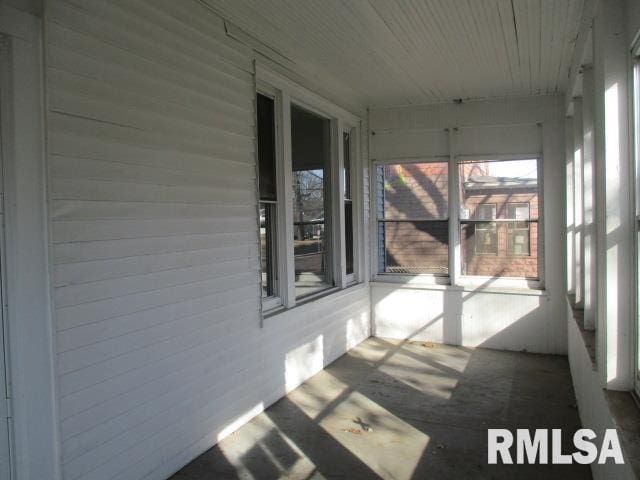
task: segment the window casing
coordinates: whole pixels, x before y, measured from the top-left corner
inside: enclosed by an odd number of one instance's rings
[[[256,128],[259,202],[260,252],[262,303],[262,312],[268,316],[319,296],[329,294],[362,280],[362,210],[360,203],[362,177],[359,168],[357,141],[360,133],[358,118],[270,71],[258,65],[258,105],[261,95],[274,100],[275,130],[275,181],[264,181],[262,172],[265,141],[260,142],[261,135],[259,121]],[[263,186],[275,183],[275,192],[265,192]]]

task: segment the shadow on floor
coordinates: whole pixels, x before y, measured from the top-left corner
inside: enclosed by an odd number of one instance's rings
[[[531,354],[372,338],[355,348],[178,472],[172,480],[249,479],[457,479],[462,478],[517,479],[591,479],[590,467],[582,465],[487,465],[487,428],[559,428],[563,429],[563,452],[572,452],[572,435],[580,426],[567,359],[561,356]]]

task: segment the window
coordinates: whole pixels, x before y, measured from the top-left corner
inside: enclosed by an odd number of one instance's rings
[[[534,279],[538,279],[538,259],[537,255],[538,231],[538,159],[533,159],[521,160],[491,161],[464,161],[459,163],[460,195],[461,202],[460,227],[460,236],[462,256],[462,274],[472,276],[511,277]]]
[[[635,212],[636,216],[635,226],[636,256],[636,284],[635,343],[635,380],[634,384],[636,393],[640,398],[640,253],[640,149],[640,42],[636,42],[636,46],[633,50],[633,118],[634,124],[633,129],[633,133],[635,152],[635,190],[636,208]]]
[[[276,298],[278,294],[277,275],[277,207],[278,203],[276,183],[275,117],[274,99],[262,94],[257,94],[257,122],[258,152],[260,231],[261,275],[262,297],[266,299]]]
[[[452,252],[460,252],[452,259],[463,276],[502,277],[530,280],[539,280],[538,231],[539,185],[538,181],[539,158],[518,160],[459,160],[455,163],[434,161],[409,163],[388,163],[376,165],[376,200],[378,259],[378,274],[449,276],[449,264]],[[449,197],[449,180],[452,167],[457,169],[458,195]],[[451,211],[459,212],[459,224],[451,225],[449,219],[449,202],[456,202]],[[456,242],[455,249],[450,245],[450,239]]]
[[[358,203],[357,192],[362,191],[356,145],[359,137],[359,119],[348,112],[294,85],[288,80],[265,70],[259,75],[256,95],[257,179],[259,195],[259,229],[262,311],[269,316],[284,308],[291,308],[304,301],[339,290],[353,283],[362,270],[363,256],[357,241],[359,228]]]
[[[295,278],[295,296],[299,298],[333,287],[331,244],[331,187],[330,183],[331,149],[330,121],[298,106],[291,105],[291,117],[293,201],[293,231]]]
[[[425,162],[423,163],[402,163],[377,166],[377,200],[379,256],[379,273],[447,275],[449,258],[448,247],[449,202],[448,197],[448,162]]]
[[[346,275],[352,277],[348,280],[353,280],[354,268],[354,226],[352,190],[351,153],[351,149],[350,132],[343,132],[343,151],[344,173],[344,207],[345,251]]]
[[[507,244],[509,255],[530,255],[529,243],[530,239],[529,226],[529,212],[530,208],[528,203],[509,203],[507,206],[507,218],[518,220],[507,224],[508,229]]]

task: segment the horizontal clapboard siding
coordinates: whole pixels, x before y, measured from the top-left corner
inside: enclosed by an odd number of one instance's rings
[[[54,301],[56,310],[57,367],[63,475],[66,480],[163,479],[218,441],[229,425],[243,415],[254,414],[369,335],[369,287],[358,286],[267,319],[261,329],[254,142],[254,83],[251,52],[225,35],[223,20],[197,1],[129,0],[52,0],[48,2],[46,60],[49,199],[51,220]],[[322,343],[321,356],[312,361],[304,354],[307,345]],[[292,363],[299,371],[290,379]]]

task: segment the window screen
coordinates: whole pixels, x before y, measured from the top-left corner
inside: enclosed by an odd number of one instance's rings
[[[468,161],[459,164],[460,191],[461,204],[460,222],[462,260],[462,273],[466,275],[515,277],[531,279],[538,279],[538,208],[539,202],[538,159],[524,160],[494,161]]]
[[[378,234],[379,250],[379,268],[381,273],[448,275],[448,162],[426,162],[384,165],[377,167]]]

